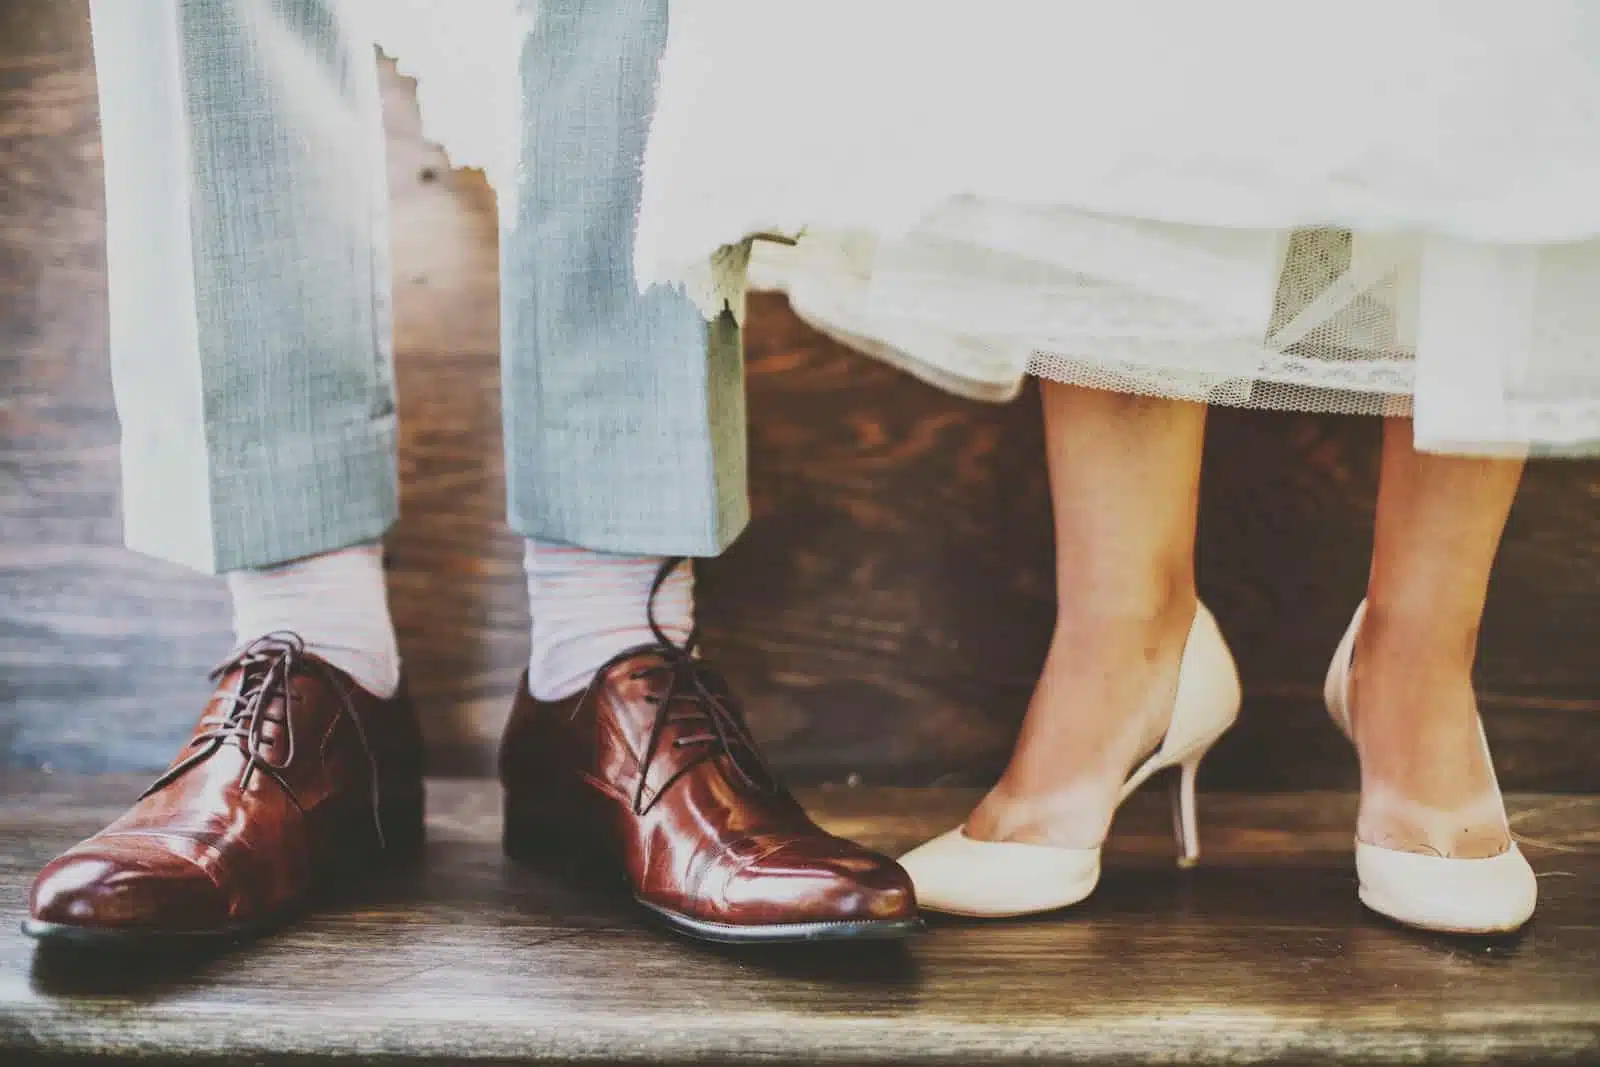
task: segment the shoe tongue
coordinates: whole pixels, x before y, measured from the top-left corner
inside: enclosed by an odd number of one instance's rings
[[[680,776],[716,776],[741,793],[752,789],[717,736],[711,699],[719,700],[731,718],[742,724],[743,714],[725,684],[708,667],[673,648],[652,646],[620,659],[608,673],[610,715],[642,767],[648,757],[646,777],[650,793],[684,787]],[[751,775],[760,780],[758,759],[742,752],[738,727],[724,722],[723,731],[751,767]],[[659,724],[660,731],[652,753],[649,739]],[[673,699],[667,706],[649,699],[665,700],[670,690]]]
[[[262,758],[274,764],[286,764],[291,754],[288,691],[294,685],[295,675],[279,658],[274,658],[242,663],[224,678],[218,694],[222,704],[215,714],[223,724],[231,724],[239,731],[228,739],[227,747],[237,749],[249,755],[252,749]]]

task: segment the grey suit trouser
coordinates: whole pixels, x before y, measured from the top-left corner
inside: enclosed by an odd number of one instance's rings
[[[113,379],[122,427],[126,536],[130,547],[205,571],[268,566],[380,537],[397,517],[396,408],[391,344],[387,198],[374,49],[339,0],[91,0],[106,167]],[[632,281],[631,244],[657,61],[665,41],[667,0],[546,0],[520,54],[523,99],[518,178],[501,213],[502,377],[509,522],[522,535],[625,553],[715,555],[746,523],[743,371],[739,331],[729,315],[709,326],[685,296],[659,289],[641,297]]]

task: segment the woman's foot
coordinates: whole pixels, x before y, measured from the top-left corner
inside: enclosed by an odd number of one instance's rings
[[[1097,614],[1091,627],[1083,616],[1064,620],[1007,774],[964,825],[935,838],[902,857],[924,909],[972,916],[1005,917],[1050,911],[1075,904],[1091,894],[1099,881],[1101,845],[1115,810],[1126,795],[1163,768],[1181,767],[1175,810],[1182,865],[1191,865],[1199,856],[1194,797],[1194,773],[1205,752],[1234,721],[1239,707],[1239,683],[1232,659],[1211,615],[1189,597],[1187,610],[1120,617]]]
[[[1357,634],[1348,712],[1363,776],[1357,836],[1361,842],[1389,849],[1459,859],[1482,859],[1507,852],[1512,839],[1488,751],[1484,745],[1471,676],[1477,635],[1475,626],[1452,627],[1436,618],[1408,618],[1406,613],[1371,604]]]
[[[1150,610],[1098,609],[1069,604],[1059,616],[1052,644],[1006,772],[965,823],[966,836],[981,841],[1037,844],[1072,849],[1093,849],[1104,840],[1130,770],[1159,747],[1171,721],[1181,665],[1198,604],[1192,592]]]
[[[1536,876],[1511,837],[1469,683],[1477,622],[1452,627],[1448,621],[1476,613],[1450,613],[1441,602],[1429,612],[1360,607],[1333,660],[1325,688],[1330,712],[1356,743],[1362,767],[1363,786],[1355,852],[1360,900],[1374,911],[1413,927],[1457,934],[1497,934],[1516,930],[1533,915],[1538,895]]]

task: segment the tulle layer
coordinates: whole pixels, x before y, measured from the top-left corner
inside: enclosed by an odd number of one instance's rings
[[[1026,373],[1072,384],[1236,406],[1375,415],[1415,415],[1418,444],[1428,450],[1472,454],[1591,454],[1600,443],[1600,298],[1600,241],[1541,246],[1488,245],[1441,237],[1405,237],[1326,229],[1234,230],[1102,218],[1061,210],[1009,208],[970,200],[951,203],[906,235],[884,236],[813,231],[792,248],[758,246],[753,284],[786,291],[796,312],[823,331],[941,387],[978,399],[1003,400],[1014,395]]]

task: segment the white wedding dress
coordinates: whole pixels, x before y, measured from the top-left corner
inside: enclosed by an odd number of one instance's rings
[[[1473,453],[1594,451],[1600,442],[1600,5],[1589,0],[1345,0],[1337,5],[1261,0],[918,2],[911,0],[674,0],[636,256],[642,283],[696,276],[711,249],[763,232],[802,236],[781,258],[778,274],[797,311],[823,329],[956,390],[997,399],[1012,395],[1025,371],[1067,382],[1239,405],[1381,414],[1413,411],[1422,448]]]
[[[640,284],[685,284],[709,312],[742,305],[742,243],[753,234],[798,236],[793,247],[756,243],[753,283],[787,290],[796,311],[824,331],[960,393],[998,401],[1014,395],[1027,372],[1085,385],[1247,406],[1416,416],[1419,446],[1448,453],[1600,452],[1600,4],[1590,0],[1346,0],[1338,6],[1263,0],[673,0],[635,255]],[[532,0],[364,0],[378,40],[418,82],[425,129],[461,165],[483,166],[499,186],[512,179],[517,107],[516,47],[538,12]]]

